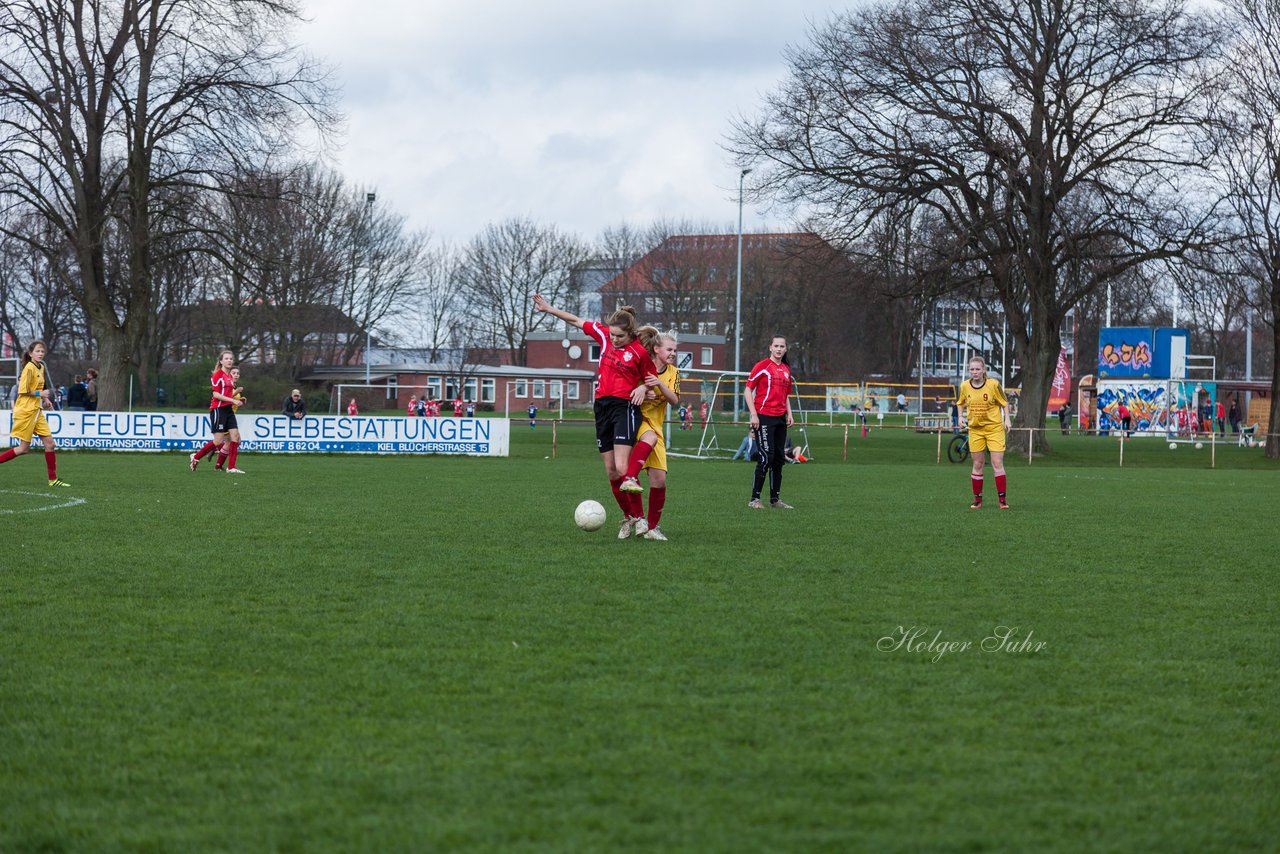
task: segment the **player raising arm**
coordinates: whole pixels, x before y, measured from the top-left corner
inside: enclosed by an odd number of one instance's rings
[[[968,429],[970,450],[972,454],[971,484],[974,497],[971,509],[979,509],[982,505],[985,455],[990,452],[997,490],[1000,509],[1010,509],[1006,497],[1006,477],[1003,461],[1010,421],[1007,399],[999,382],[987,376],[985,360],[975,355],[968,363],[969,379],[961,384],[957,400],[960,427]]]
[[[602,324],[580,318],[568,312],[552,307],[540,294],[533,294],[534,307],[584,331],[600,344],[600,363],[596,380],[594,411],[598,446],[614,496],[624,515],[618,537],[623,540],[634,534],[644,534],[649,526],[643,516],[641,499],[634,493],[642,491],[634,477],[624,490],[624,476],[632,456],[639,419],[639,408],[646,394],[645,376],[658,373],[653,360],[636,338],[637,326],[635,310],[629,306],[619,308]]]
[[[0,463],[5,463],[29,451],[34,434],[40,436],[44,451],[49,487],[69,487],[68,483],[58,478],[56,471],[56,445],[42,409],[49,404],[51,393],[43,360],[47,351],[44,341],[36,340],[30,342],[22,358],[22,367],[16,397],[13,404],[11,435],[19,440],[18,446],[0,453]]]

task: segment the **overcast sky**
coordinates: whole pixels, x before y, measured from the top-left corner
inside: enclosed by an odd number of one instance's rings
[[[487,223],[523,215],[594,239],[603,227],[626,221],[642,226],[659,217],[688,218],[736,228],[737,174],[721,146],[733,115],[753,111],[784,74],[782,49],[805,41],[811,21],[825,21],[834,7],[830,0],[718,0],[657,0],[624,2],[565,0],[304,0],[308,22],[296,34],[310,52],[334,66],[348,121],[335,165],[352,183],[371,186],[416,229],[426,229],[446,240],[463,243]],[[781,214],[747,208],[746,227],[787,225]]]

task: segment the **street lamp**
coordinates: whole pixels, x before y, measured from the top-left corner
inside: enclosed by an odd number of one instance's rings
[[[373,204],[376,200],[376,192],[367,192],[366,198],[365,235],[366,263],[371,266],[371,221]],[[368,318],[366,318],[366,347],[365,351],[366,375],[366,386],[371,385],[371,330],[368,324]]]
[[[751,172],[751,168],[743,168],[740,172],[739,190],[736,286],[735,313],[735,336],[734,359],[735,382],[734,407],[734,422],[738,421],[741,397],[739,385],[741,379],[737,375],[740,371],[741,321],[742,265],[743,231],[743,214],[744,186],[745,176]]]

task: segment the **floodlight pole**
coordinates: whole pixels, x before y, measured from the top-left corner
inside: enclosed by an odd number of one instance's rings
[[[741,400],[740,381],[740,350],[742,338],[741,331],[742,260],[743,238],[743,209],[745,176],[751,172],[751,168],[743,168],[740,172],[738,208],[738,226],[736,276],[734,368],[735,373],[734,394],[734,422],[739,421]]]
[[[371,265],[371,221],[373,204],[376,200],[376,193],[369,191],[366,195],[365,238],[366,262]],[[371,329],[366,324],[366,347],[365,351],[366,385],[371,385]]]

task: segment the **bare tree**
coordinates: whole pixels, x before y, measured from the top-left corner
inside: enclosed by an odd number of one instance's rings
[[[1271,327],[1273,354],[1280,354],[1280,121],[1280,10],[1274,0],[1225,0],[1229,24],[1236,37],[1227,64],[1227,86],[1216,103],[1214,149],[1223,172],[1237,239],[1232,266],[1242,295]],[[1272,362],[1270,432],[1266,445],[1266,456],[1280,459],[1280,374]]]
[[[1194,72],[1211,61],[1220,38],[1209,17],[1185,11],[1179,3],[1117,0],[906,0],[849,11],[814,31],[811,44],[790,54],[790,79],[767,101],[762,118],[737,121],[730,146],[742,166],[753,166],[754,191],[816,207],[832,233],[859,236],[884,210],[915,202],[937,215],[959,251],[952,263],[978,263],[1001,301],[1024,374],[1019,424],[1041,428],[1060,345],[1061,324],[1068,310],[1101,283],[1150,261],[1177,256],[1205,240],[1203,215],[1188,209],[1204,165],[1186,143],[1183,129],[1201,118],[1206,84]],[[1068,259],[1074,259],[1078,276],[1064,276]]]
[[[217,0],[11,0],[0,9],[0,176],[16,187],[10,203],[33,209],[54,224],[54,246],[66,243],[73,247],[75,264],[67,283],[85,311],[99,346],[102,363],[99,394],[103,409],[123,404],[126,377],[136,364],[153,315],[154,207],[157,192],[166,187],[221,183],[215,178],[240,164],[271,158],[286,148],[295,125],[304,119],[324,129],[332,122],[323,72],[289,43],[290,24],[300,17],[295,0],[247,0],[228,4]],[[105,239],[112,218],[118,218],[127,249],[118,289],[108,287]],[[35,235],[8,232],[46,252],[51,249]]]
[[[560,232],[554,226],[542,227],[527,219],[510,219],[501,223],[489,225],[467,245],[458,273],[459,295],[466,308],[476,338],[467,344],[487,349],[508,351],[515,364],[524,365],[527,360],[526,339],[529,332],[552,326],[550,316],[532,309],[532,293],[541,293],[553,304],[577,303],[573,271],[587,256],[587,249],[577,238]]]
[[[429,361],[436,362],[452,349],[462,347],[468,336],[464,334],[465,311],[458,294],[458,269],[461,262],[460,254],[453,246],[442,245],[427,249],[423,254],[419,270],[420,285],[402,319],[400,335],[426,348]]]

